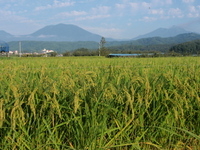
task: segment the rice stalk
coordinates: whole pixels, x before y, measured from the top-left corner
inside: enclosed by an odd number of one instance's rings
[[[4,99],[0,99],[0,129],[2,127],[5,119],[5,112],[4,103]]]

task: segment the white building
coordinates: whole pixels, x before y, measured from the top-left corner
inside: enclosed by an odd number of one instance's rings
[[[45,49],[41,51],[44,53],[50,53],[55,51],[53,50],[49,50]]]

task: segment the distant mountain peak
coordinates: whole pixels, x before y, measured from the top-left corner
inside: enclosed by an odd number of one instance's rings
[[[159,28],[153,31],[143,35],[139,36],[135,38],[134,39],[134,40],[143,38],[156,37],[164,37],[162,38],[169,37],[173,37],[178,35],[180,34],[189,33],[191,32],[187,31],[184,29],[180,27],[176,26],[173,26],[169,28]]]
[[[0,30],[0,34],[3,35],[1,34],[6,35],[12,36],[11,35],[11,34],[3,30]]]
[[[7,41],[11,38],[14,36],[9,33],[4,31],[5,30],[0,30],[0,40]]]
[[[100,41],[101,36],[96,34],[94,34],[79,27],[75,25],[69,24],[65,24],[59,23],[61,24],[54,25],[50,25],[43,28],[31,34],[32,37],[45,38],[49,37],[48,38],[47,40],[53,41],[51,40],[58,41]]]

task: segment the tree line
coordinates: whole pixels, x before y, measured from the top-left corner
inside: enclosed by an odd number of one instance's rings
[[[200,40],[194,40],[196,41],[192,41],[180,44],[173,46],[169,49],[169,52],[173,52],[182,54],[183,55],[195,55],[193,54],[199,55],[200,53]]]
[[[86,42],[48,42],[40,41],[42,42],[34,41],[23,41],[22,44],[22,49],[23,53],[26,53],[41,52],[42,48],[50,49],[54,50],[57,54],[63,54],[63,56],[106,56],[111,53],[128,53],[126,54],[141,53],[143,54],[148,53],[154,53],[157,55],[156,56],[161,53],[165,53],[166,56],[170,55],[174,56],[181,55],[190,55],[195,54],[199,55],[200,53],[200,40],[196,40],[179,44],[175,43],[169,43],[163,44],[162,40],[164,39],[156,37],[154,38],[136,40],[138,41],[137,42],[143,43],[143,45],[138,44],[140,43],[135,43],[136,41],[113,42],[106,42],[105,38],[103,36],[101,40],[98,44],[98,42],[90,42],[92,41]],[[19,42],[9,42],[10,50],[17,50],[19,46]],[[151,45],[152,41],[161,41],[159,42],[152,42],[155,43]],[[169,38],[165,38],[165,40],[169,40]],[[55,56],[55,53],[50,55]],[[187,37],[181,36],[185,39]],[[192,36],[194,34],[188,34]],[[152,40],[149,43],[148,40]]]
[[[200,40],[195,40],[193,41],[187,42],[179,44],[168,44],[148,45],[146,46],[142,45],[122,45],[118,46],[106,47],[104,45],[98,50],[91,50],[84,48],[80,48],[70,52],[66,52],[62,54],[65,56],[96,56],[100,55],[102,56],[106,56],[111,53],[131,54],[136,54],[134,53],[143,54],[139,56],[141,57],[142,56],[146,57],[148,56],[147,54],[149,53],[154,54],[149,56],[155,56],[153,57],[160,56],[179,56],[196,55],[200,55]],[[104,44],[107,42],[105,41],[104,40],[105,43]]]

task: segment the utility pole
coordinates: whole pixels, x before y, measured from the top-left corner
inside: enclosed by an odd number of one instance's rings
[[[20,58],[22,53],[21,52],[21,40],[19,43],[19,54]]]

